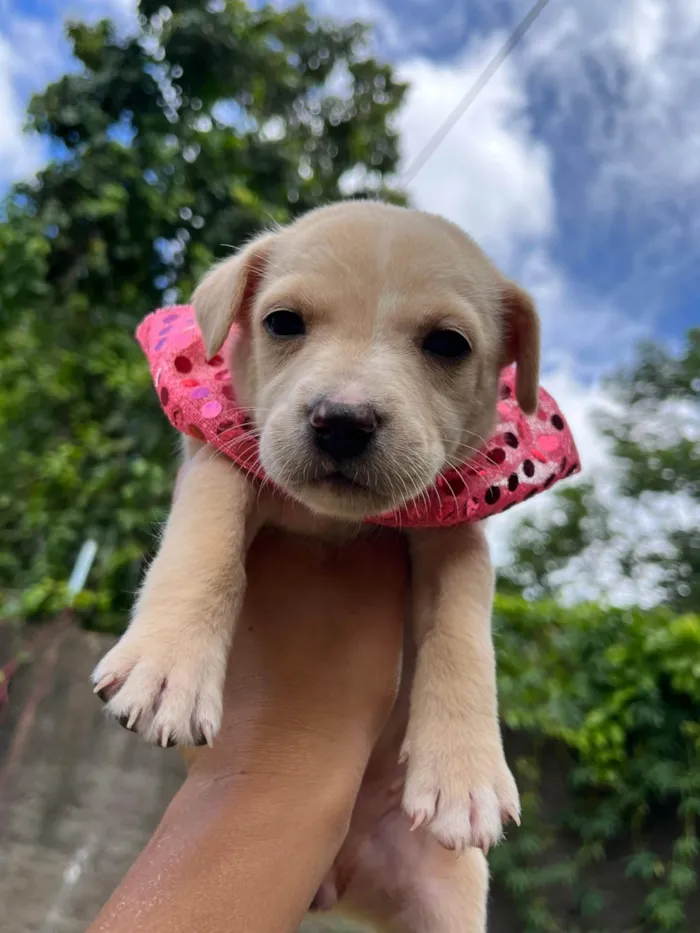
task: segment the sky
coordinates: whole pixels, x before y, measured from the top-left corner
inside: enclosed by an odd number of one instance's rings
[[[415,205],[445,215],[468,231],[507,272],[528,288],[535,297],[543,323],[544,382],[566,412],[580,446],[587,475],[605,471],[610,459],[594,425],[591,412],[606,401],[600,376],[629,359],[638,340],[651,336],[677,347],[690,325],[698,324],[700,200],[700,1],[690,0],[551,0],[522,42],[407,188]],[[412,86],[399,121],[404,166],[409,164],[529,8],[534,0],[361,0],[351,5],[332,0],[310,0],[311,10],[338,18],[358,18],[373,23],[376,47]],[[67,16],[93,18],[112,15],[129,28],[135,0],[0,0],[0,189],[35,170],[46,156],[41,144],[21,133],[27,97],[72,65],[60,23]],[[496,528],[496,548],[502,553],[513,511]]]

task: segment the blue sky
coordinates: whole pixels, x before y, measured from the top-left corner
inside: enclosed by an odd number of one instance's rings
[[[569,417],[590,471],[604,470],[607,455],[590,413],[606,401],[599,376],[629,356],[636,341],[649,335],[676,345],[690,326],[698,323],[700,200],[700,2],[690,0],[552,0],[520,45],[408,188],[416,205],[448,216],[471,233],[504,268],[533,292],[543,319],[545,378]],[[352,5],[332,0],[310,0],[312,10],[342,18],[351,15],[374,23],[377,49],[391,59],[412,88],[399,120],[405,163],[409,163],[532,4],[530,0],[357,0]],[[46,149],[20,133],[27,96],[71,65],[60,22],[67,16],[113,15],[127,27],[133,20],[135,0],[0,0],[0,188],[40,166]]]

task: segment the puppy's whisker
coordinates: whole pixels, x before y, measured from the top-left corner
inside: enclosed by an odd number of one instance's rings
[[[455,508],[457,511],[459,508],[459,504],[457,496],[454,491],[449,481],[445,480],[445,485],[452,497],[454,502]]]
[[[257,453],[252,453],[239,462],[238,460],[238,465],[245,471],[251,470],[256,462],[257,458]]]
[[[479,465],[488,464],[492,466],[499,466],[498,462],[488,455],[484,448],[477,448],[465,443],[460,443],[458,450],[468,451],[470,456],[459,457],[456,452],[451,459],[450,465],[454,468],[457,469],[476,462]],[[444,463],[448,463],[448,458],[446,458]]]
[[[245,438],[236,437],[229,441],[220,448],[217,448],[222,452],[232,456],[238,446],[246,448],[247,439]],[[256,456],[258,452],[256,447],[254,451],[250,451],[250,456]],[[255,440],[259,440],[256,437]]]

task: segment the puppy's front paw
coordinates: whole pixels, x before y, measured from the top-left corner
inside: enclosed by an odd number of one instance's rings
[[[480,848],[486,853],[503,836],[503,823],[511,819],[519,824],[520,816],[519,794],[513,777],[506,763],[499,741],[490,739],[480,745],[478,730],[469,731],[454,723],[427,722],[414,729],[410,724],[400,755],[407,765],[403,802],[403,808],[415,827],[424,826],[447,848],[461,852],[470,847]]]
[[[127,632],[114,648],[110,650],[97,667],[92,676],[95,691],[106,704],[107,711],[126,728],[139,733],[149,742],[163,746],[211,744],[221,725],[223,684],[227,657],[225,646],[217,640],[177,641],[171,634],[166,643],[154,636],[143,636]]]

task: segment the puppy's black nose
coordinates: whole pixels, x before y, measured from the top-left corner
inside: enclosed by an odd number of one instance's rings
[[[354,405],[321,400],[310,408],[310,423],[313,430],[314,441],[318,449],[338,462],[360,456],[367,448],[376,430],[378,422],[374,408],[368,404]]]

